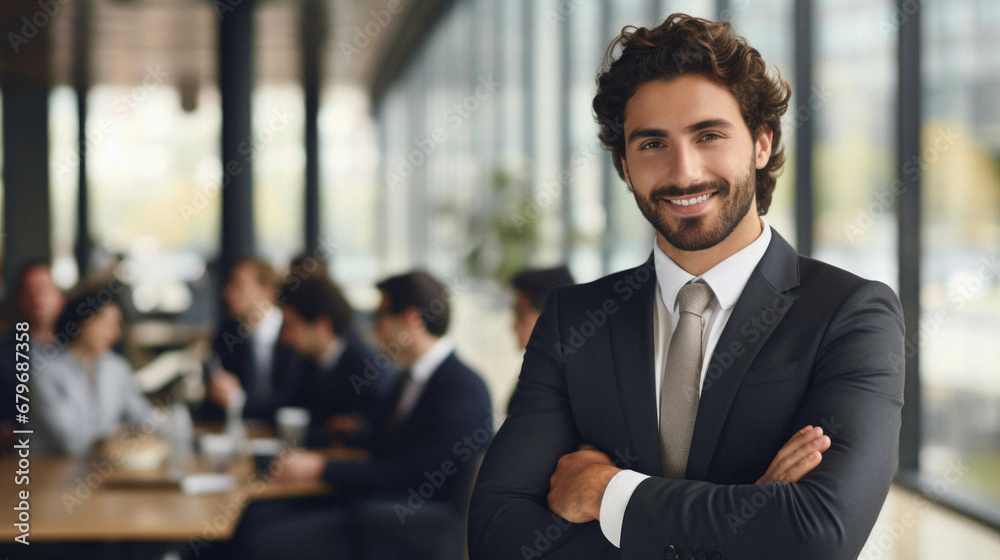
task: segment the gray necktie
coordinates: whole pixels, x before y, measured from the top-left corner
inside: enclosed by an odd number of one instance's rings
[[[679,319],[671,338],[661,382],[659,427],[661,448],[661,456],[665,477],[683,480],[685,474],[699,401],[702,358],[702,325],[701,316],[714,297],[710,287],[702,282],[683,285],[678,294]]]

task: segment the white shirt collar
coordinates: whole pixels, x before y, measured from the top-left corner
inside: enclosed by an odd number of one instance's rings
[[[333,368],[339,360],[346,347],[345,341],[337,337],[327,349],[321,357],[318,364],[321,370],[326,371],[333,369]]]
[[[251,336],[256,341],[260,344],[267,345],[273,344],[278,338],[282,322],[282,314],[276,306],[271,306],[264,314]]]
[[[718,264],[699,277],[711,288],[721,309],[729,309],[736,303],[753,271],[766,251],[772,237],[771,228],[761,217],[762,233],[749,245]],[[681,287],[696,278],[678,265],[664,253],[654,239],[653,245],[654,263],[657,279],[663,303],[669,311],[676,312],[677,308],[676,298]]]
[[[454,343],[448,338],[440,338],[437,343],[415,361],[410,370],[412,381],[419,383],[424,383],[433,373],[450,355],[454,351],[455,347]]]

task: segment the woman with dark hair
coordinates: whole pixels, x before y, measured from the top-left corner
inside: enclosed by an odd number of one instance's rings
[[[110,349],[121,337],[121,311],[108,290],[91,290],[72,298],[65,307],[56,324],[56,340],[64,342],[56,355],[45,363],[33,376],[35,403],[33,410],[34,448],[41,452],[81,456],[86,454],[94,444],[110,436],[121,423],[139,423],[152,416],[151,406],[134,383],[131,367],[125,359]]]

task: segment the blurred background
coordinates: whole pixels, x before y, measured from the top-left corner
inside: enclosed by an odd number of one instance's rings
[[[783,123],[788,161],[766,220],[802,252],[895,287],[907,309],[907,391],[899,481],[867,551],[870,558],[992,557],[1000,547],[1000,89],[1000,1],[972,0],[5,0],[0,8],[4,42],[0,46],[3,281],[8,288],[24,261],[50,258],[56,283],[67,290],[85,276],[112,272],[126,288],[126,355],[138,368],[161,351],[204,336],[218,320],[220,279],[237,259],[256,253],[282,269],[297,255],[321,257],[358,309],[371,311],[377,303],[374,280],[419,266],[444,279],[457,296],[453,334],[461,354],[484,375],[498,404],[507,401],[522,358],[514,339],[508,278],[521,267],[567,264],[579,282],[645,261],[653,235],[598,143],[590,104],[605,47],[624,25],[656,25],[674,11],[729,21],[793,87],[793,104]],[[906,511],[918,511],[923,523],[901,540],[891,525]]]

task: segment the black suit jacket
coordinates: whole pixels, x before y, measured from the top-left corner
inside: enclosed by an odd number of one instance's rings
[[[247,401],[244,406],[243,417],[260,420],[273,424],[275,411],[280,407],[293,404],[299,392],[302,381],[304,361],[292,348],[283,344],[279,341],[275,341],[270,376],[270,385],[264,392],[256,393],[254,385],[259,379],[253,378],[256,368],[252,339],[240,335],[239,322],[228,319],[220,328],[213,342],[213,351],[221,362],[223,369],[232,372],[239,380],[247,395]],[[225,418],[225,412],[207,398],[196,411],[196,417],[203,420],[220,420]],[[206,371],[206,384],[211,373]]]
[[[903,327],[899,300],[888,287],[799,255],[775,232],[767,251],[752,274],[716,346],[702,391],[685,480],[663,479],[654,390],[652,324],[656,280],[653,262],[584,285],[557,290],[550,296],[529,342],[510,416],[499,431],[483,463],[470,509],[470,557],[475,560],[523,557],[652,559],[702,553],[709,558],[786,559],[856,559],[877,517],[895,471],[903,390]],[[580,443],[594,444],[624,467],[652,476],[637,487],[625,511],[620,551],[604,538],[597,521],[573,526],[546,509],[549,479],[560,456],[576,450]],[[797,483],[754,484],[792,433],[809,424],[822,426],[833,442],[819,466]]]
[[[352,446],[368,446],[372,445],[387,417],[391,414],[394,403],[393,398],[399,377],[398,372],[387,357],[379,355],[376,350],[355,335],[344,337],[344,349],[336,362],[331,368],[323,369],[310,361],[301,381],[295,403],[308,409],[311,417],[310,436],[310,446],[321,446],[330,444],[330,437],[324,425],[331,416],[349,414],[358,415],[363,423],[362,432],[349,442]]]
[[[415,513],[425,500],[449,503],[463,508],[468,495],[468,486],[480,452],[485,449],[493,434],[491,403],[488,389],[478,374],[462,363],[453,352],[432,374],[411,411],[389,435],[382,447],[374,451],[371,463],[332,461],[326,465],[323,477],[335,490],[357,498],[384,498],[398,500],[401,509],[396,512],[405,520],[408,513]]]

